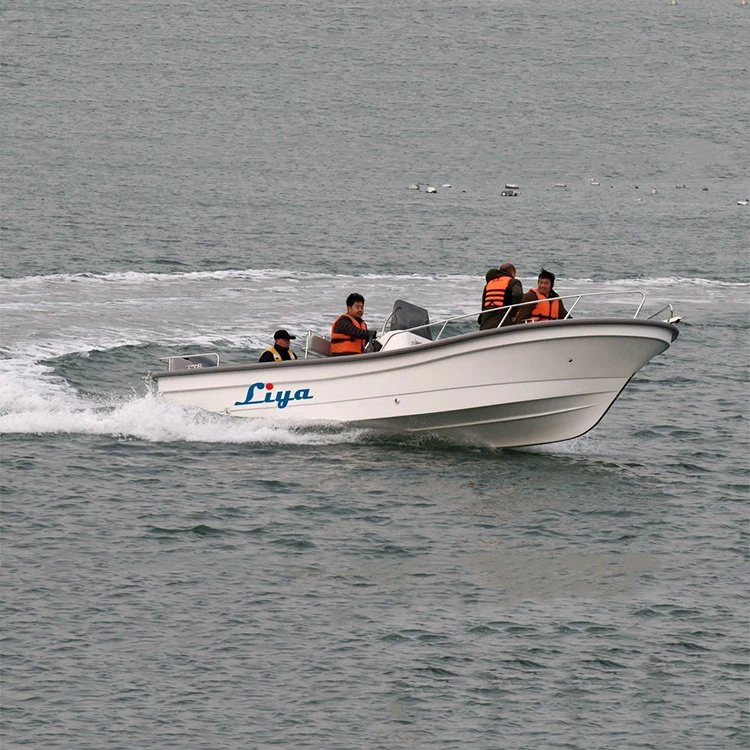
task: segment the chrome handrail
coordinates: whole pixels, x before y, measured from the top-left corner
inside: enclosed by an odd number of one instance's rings
[[[599,296],[620,297],[624,295],[640,295],[640,300],[633,315],[633,319],[638,317],[646,301],[646,294],[641,290],[632,290],[624,292],[620,291],[591,292],[561,296],[553,299],[566,300],[573,299],[575,300],[567,311],[565,319],[569,317],[581,299]],[[442,326],[434,340],[440,340],[448,324],[475,317],[483,313],[492,312],[494,308],[489,308],[425,324],[425,322],[408,329],[397,329],[401,333],[413,332],[431,326]],[[538,304],[540,300],[536,299],[531,301],[518,303],[502,308],[505,312],[498,326],[503,326],[511,311]],[[672,306],[667,304],[648,319],[650,319],[663,310],[669,308],[672,313]],[[383,333],[385,333],[385,327],[392,316],[390,316],[383,325]]]
[[[388,316],[379,331],[381,336],[387,332],[395,334],[413,333],[427,328],[431,329],[436,326],[441,326],[435,340],[440,340],[449,324],[475,317],[483,313],[492,312],[493,308],[489,308],[428,323],[423,322],[407,329],[386,330],[394,315],[393,310]],[[574,300],[567,309],[566,319],[570,317],[573,311],[582,299],[596,297],[607,297],[618,298],[630,295],[636,295],[640,298],[632,318],[636,319],[643,309],[646,299],[646,293],[641,290],[628,290],[626,291],[606,291],[564,295],[553,299],[566,300]],[[538,304],[540,300],[536,299],[527,302],[523,302],[493,310],[505,310],[498,327],[504,324],[513,310]],[[652,319],[664,311],[669,310],[671,320],[674,316],[672,305],[668,303],[646,319]],[[305,359],[310,357],[310,338],[314,331],[308,330],[305,348]]]
[[[670,319],[674,317],[674,312],[673,307],[671,303],[666,303],[654,313],[648,316],[649,320],[653,319],[657,316],[668,310],[669,314],[668,318]]]

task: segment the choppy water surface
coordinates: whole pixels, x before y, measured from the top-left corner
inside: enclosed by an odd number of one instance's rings
[[[191,747],[741,748],[748,745],[748,307],[750,221],[747,134],[750,9],[732,0],[590,4],[476,0],[460,4],[388,3],[60,4],[4,7],[0,392],[2,487],[3,747]],[[146,377],[162,357],[188,349],[217,350],[230,362],[256,357],[277,327],[324,332],[352,289],[366,294],[368,322],[380,325],[398,296],[425,305],[435,318],[475,309],[487,266],[514,260],[526,288],[542,264],[557,272],[559,293],[645,290],[653,310],[670,301],[684,318],[675,346],[640,372],[597,429],[576,441],[512,452],[464,448],[434,439],[394,439],[354,429],[289,428],[185,411],[158,401]],[[405,189],[413,182],[437,185],[437,195]],[[518,198],[500,197],[506,181],[521,185]]]

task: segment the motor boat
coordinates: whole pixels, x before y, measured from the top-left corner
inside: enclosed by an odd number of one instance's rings
[[[331,357],[329,340],[309,330],[303,358],[274,363],[224,364],[215,352],[164,357],[167,367],[151,374],[162,398],[171,403],[229,415],[283,423],[338,423],[404,434],[433,434],[458,443],[501,448],[543,444],[571,439],[587,433],[599,422],[633,376],[653,358],[667,349],[678,335],[678,318],[669,303],[647,317],[643,312],[647,295],[635,290],[626,310],[608,301],[617,292],[600,292],[562,297],[569,311],[565,319],[511,324],[519,305],[509,306],[498,328],[477,331],[477,312],[430,323],[428,310],[400,299],[375,339],[377,351]]]

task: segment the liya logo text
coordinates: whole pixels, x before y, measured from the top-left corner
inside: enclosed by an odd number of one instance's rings
[[[260,382],[250,385],[244,401],[238,401],[233,405],[238,406],[254,404],[270,404],[275,403],[279,409],[285,409],[290,402],[314,399],[308,388],[303,388],[297,389],[293,394],[291,390],[279,390],[275,391],[273,383],[265,383]]]

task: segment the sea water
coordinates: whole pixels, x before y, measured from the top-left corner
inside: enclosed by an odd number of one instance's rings
[[[87,748],[541,748],[740,748],[748,745],[748,306],[750,227],[748,134],[750,9],[732,0],[608,3],[469,0],[462,2],[98,2],[3,7],[2,225],[0,383],[2,450],[2,747]],[[218,351],[224,361],[254,361],[278,327],[325,334],[351,290],[365,294],[367,323],[379,328],[398,297],[427,307],[433,319],[475,311],[487,269],[508,259],[528,289],[542,265],[556,273],[558,293],[646,291],[652,311],[669,301],[683,318],[675,344],[638,374],[599,426],[579,440],[509,452],[462,447],[432,437],[394,438],[346,427],[298,428],[185,410],[160,401],[148,377],[164,357],[187,351]],[[518,197],[501,197],[506,182],[520,185]]]

